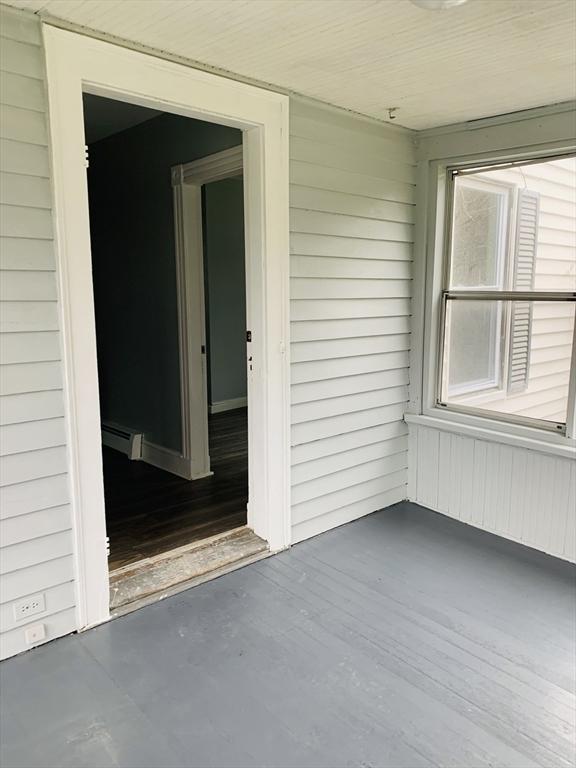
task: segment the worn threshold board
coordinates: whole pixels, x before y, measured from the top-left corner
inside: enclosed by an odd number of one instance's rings
[[[110,572],[110,607],[113,618],[196,585],[267,556],[269,552],[267,543],[245,525],[227,532],[211,537]]]

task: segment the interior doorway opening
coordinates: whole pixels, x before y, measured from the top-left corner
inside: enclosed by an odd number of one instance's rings
[[[123,609],[265,554],[267,544],[246,527],[249,489],[248,446],[249,330],[247,326],[241,131],[85,93],[84,116],[88,163],[88,189],[96,331],[106,524],[109,548],[110,609]]]
[[[208,122],[211,126],[232,127],[242,132],[244,171],[245,240],[248,326],[252,332],[251,350],[254,363],[248,388],[248,460],[249,502],[247,512],[248,528],[266,541],[271,552],[278,552],[291,544],[290,465],[289,288],[289,97],[164,60],[48,25],[44,28],[50,122],[54,129],[51,138],[55,219],[58,225],[57,252],[62,313],[61,333],[65,381],[64,395],[67,411],[68,463],[75,558],[76,625],[79,631],[110,619],[110,586],[102,462],[101,430],[87,175],[84,161],[85,139],[82,92]]]

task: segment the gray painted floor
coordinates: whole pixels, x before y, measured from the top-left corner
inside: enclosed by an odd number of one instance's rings
[[[170,598],[79,636],[69,637],[4,663],[1,668],[3,696],[2,767],[23,766],[123,767],[210,766],[362,767],[491,766],[563,768],[574,764],[575,701],[574,654],[576,623],[573,567],[409,504],[402,504],[296,546],[286,552]]]

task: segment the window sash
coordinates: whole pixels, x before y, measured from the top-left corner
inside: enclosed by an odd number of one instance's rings
[[[493,290],[461,289],[455,290],[445,289],[442,293],[443,297],[453,300],[482,300],[521,301],[565,301],[572,302],[576,301],[576,292],[546,291],[509,291]]]
[[[481,438],[512,445],[540,446],[543,451],[556,455],[571,456],[576,440],[576,333],[574,337],[570,375],[567,420],[565,431],[545,429],[533,421],[520,424],[498,418],[491,418],[487,413],[459,413],[437,405],[442,358],[441,342],[443,334],[442,297],[449,284],[446,277],[450,250],[450,220],[452,213],[452,178],[454,173],[485,171],[576,157],[576,143],[554,137],[545,143],[530,145],[523,149],[509,143],[501,149],[484,145],[474,154],[456,146],[443,145],[438,153],[428,144],[423,150],[422,196],[425,210],[421,222],[421,237],[417,242],[416,279],[416,295],[420,300],[415,304],[414,345],[416,352],[414,374],[411,378],[410,402],[406,417],[408,421],[424,425],[446,425],[446,430],[468,433]]]
[[[553,152],[549,154],[541,155],[514,160],[496,160],[479,165],[472,162],[454,167],[451,165],[446,169],[452,178],[456,176],[466,176],[473,175],[493,170],[502,170],[510,168],[521,167],[534,164],[538,164],[574,157],[574,150],[567,150],[565,151]]]
[[[574,157],[576,153],[572,150],[540,155],[528,158],[513,160],[486,162],[479,165],[472,162],[456,166],[451,163],[444,166],[446,174],[444,220],[442,266],[442,290],[449,290],[452,267],[452,253],[453,245],[452,241],[455,204],[455,181],[458,176],[465,176],[469,178],[486,172],[549,162]],[[462,289],[458,288],[457,291],[478,290],[473,288],[469,289]]]
[[[513,428],[518,426],[535,428],[572,438],[576,437],[576,327],[574,332],[566,424],[558,424],[529,417],[516,416],[474,407],[442,402],[441,397],[444,372],[444,351],[446,332],[446,305],[448,300],[477,300],[572,301],[576,300],[576,292],[497,290],[473,288],[450,289],[453,225],[455,201],[455,183],[457,176],[471,176],[492,170],[542,163],[574,156],[574,148],[517,159],[503,158],[481,163],[470,162],[439,164],[444,174],[442,229],[442,261],[440,269],[440,290],[436,295],[438,303],[438,314],[435,322],[436,338],[430,396],[430,406],[446,412],[459,413],[464,417],[480,418],[509,425]]]
[[[504,302],[520,301],[543,302],[563,302],[576,303],[576,292],[510,291],[499,291],[495,290],[483,291],[473,290],[443,290],[441,300],[440,329],[440,342],[438,346],[437,378],[436,387],[436,406],[444,410],[484,417],[503,422],[534,426],[557,433],[566,434],[567,422],[556,422],[509,413],[504,413],[477,406],[469,406],[459,403],[447,402],[442,399],[445,371],[444,365],[447,330],[447,307],[448,301],[482,301],[490,300]],[[575,316],[574,340],[576,344],[576,318]],[[571,417],[568,409],[567,420]],[[575,376],[572,369],[570,376]]]

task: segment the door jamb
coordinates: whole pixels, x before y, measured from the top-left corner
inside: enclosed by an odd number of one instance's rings
[[[171,169],[174,215],[179,328],[181,402],[182,444],[182,454],[189,469],[189,479],[197,479],[212,474],[210,470],[205,312],[202,208],[201,187],[208,183],[243,175],[243,149],[241,145],[203,157],[185,164],[179,164]],[[250,446],[250,419],[247,439]]]

